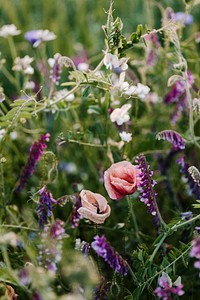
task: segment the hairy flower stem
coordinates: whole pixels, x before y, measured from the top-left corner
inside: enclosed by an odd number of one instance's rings
[[[128,207],[128,214],[126,228],[127,226],[130,222],[130,218],[132,217],[133,225],[134,223],[135,233],[137,238],[140,243],[141,243],[141,239],[139,235],[139,229],[137,221],[133,207],[132,203],[132,199],[131,201],[129,194],[127,197]]]
[[[182,227],[187,226],[185,225],[190,224],[198,219],[200,219],[200,214],[190,219],[185,221],[186,222],[181,222],[181,223],[179,222],[170,228],[169,228],[164,232],[162,237],[156,246],[156,247],[153,252],[151,256],[150,257],[149,261],[152,262],[154,258],[164,241],[168,236],[172,234],[176,231]]]

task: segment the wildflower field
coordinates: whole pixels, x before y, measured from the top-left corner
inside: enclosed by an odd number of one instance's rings
[[[200,0],[134,0],[116,1],[96,0],[39,0],[35,1],[21,0],[0,1],[0,205],[0,299],[45,300],[103,300],[198,299],[200,294],[200,82]]]

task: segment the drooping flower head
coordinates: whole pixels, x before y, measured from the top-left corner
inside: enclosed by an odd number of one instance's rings
[[[81,201],[81,205],[82,205],[77,211],[82,217],[90,220],[94,222],[94,223],[101,224],[110,216],[111,210],[106,199],[101,195],[97,193],[94,193],[90,191],[86,190],[82,190],[80,194]]]
[[[130,162],[126,161],[120,161],[122,162],[115,163],[111,165],[111,167],[106,170],[104,174],[104,182],[105,188],[110,198],[114,200],[118,200],[123,198],[124,196],[133,194],[136,191],[137,187],[137,174],[138,170],[136,166],[132,165]]]
[[[48,218],[51,217],[53,208],[52,204],[56,204],[57,203],[55,199],[53,198],[51,193],[46,191],[46,186],[45,186],[38,192],[40,193],[40,197],[38,205],[36,209],[36,212],[39,218],[39,226],[40,228],[44,228],[44,225],[48,223]]]
[[[181,150],[185,149],[185,143],[181,136],[175,131],[173,130],[166,130],[159,132],[156,136],[156,138],[159,140],[166,140],[172,144],[173,145],[173,149],[176,150],[180,149]]]
[[[184,155],[177,160],[177,162],[180,166],[180,170],[182,174],[184,174],[185,179],[186,177],[187,183],[188,185],[191,193],[198,199],[200,199],[200,184],[199,186],[198,182],[195,182],[188,170],[189,169],[189,165],[186,161],[186,159]]]
[[[127,275],[128,271],[128,267],[126,261],[120,256],[118,252],[116,252],[114,248],[109,244],[105,236],[104,235],[100,236],[98,236],[98,235],[94,237],[94,240],[91,245],[92,247],[98,255],[104,259],[110,266],[113,269],[118,273],[124,275],[124,276]]]
[[[154,291],[157,297],[164,300],[171,300],[174,294],[175,295],[182,296],[184,293],[183,288],[183,284],[181,283],[181,279],[180,275],[174,283],[173,284],[171,279],[166,272],[162,272],[162,276],[159,278],[158,282],[158,286]]]
[[[25,167],[23,168],[19,182],[19,184],[16,190],[19,191],[21,191],[24,187],[27,181],[32,175],[35,169],[37,163],[44,152],[44,149],[47,147],[46,142],[48,142],[50,138],[50,134],[48,133],[44,135],[43,134],[41,135],[39,140],[34,142],[29,151],[29,156]]]
[[[156,206],[156,198],[157,194],[154,190],[154,186],[156,185],[156,181],[152,179],[153,174],[147,161],[145,155],[141,155],[136,158],[136,163],[138,163],[138,170],[139,168],[140,172],[138,175],[138,189],[140,193],[139,198],[140,196],[140,201],[147,205],[148,208],[148,212],[155,216],[157,215]]]
[[[55,39],[56,37],[56,35],[48,30],[33,30],[26,32],[24,36],[26,40],[27,40],[31,43],[34,48],[38,47],[42,42],[50,41]]]

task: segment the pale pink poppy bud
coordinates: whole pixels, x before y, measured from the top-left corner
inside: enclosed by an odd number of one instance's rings
[[[78,208],[78,213],[83,217],[92,221],[95,223],[100,224],[104,223],[105,219],[109,217],[110,215],[111,210],[106,199],[101,195],[97,193],[94,193],[88,190],[82,190],[80,194],[82,207]]]
[[[127,195],[133,194],[135,191],[137,187],[137,176],[139,172],[140,172],[138,168],[127,161],[123,161],[116,163],[112,164],[110,168],[105,171],[104,176],[104,184],[108,194],[111,199],[116,200],[120,199]]]

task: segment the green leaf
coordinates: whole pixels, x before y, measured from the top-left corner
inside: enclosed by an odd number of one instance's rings
[[[84,98],[88,97],[91,91],[91,87],[90,86],[86,86],[86,87],[83,92],[83,96]]]
[[[143,28],[142,24],[140,24],[137,26],[136,33],[139,38],[140,38],[143,32]]]

